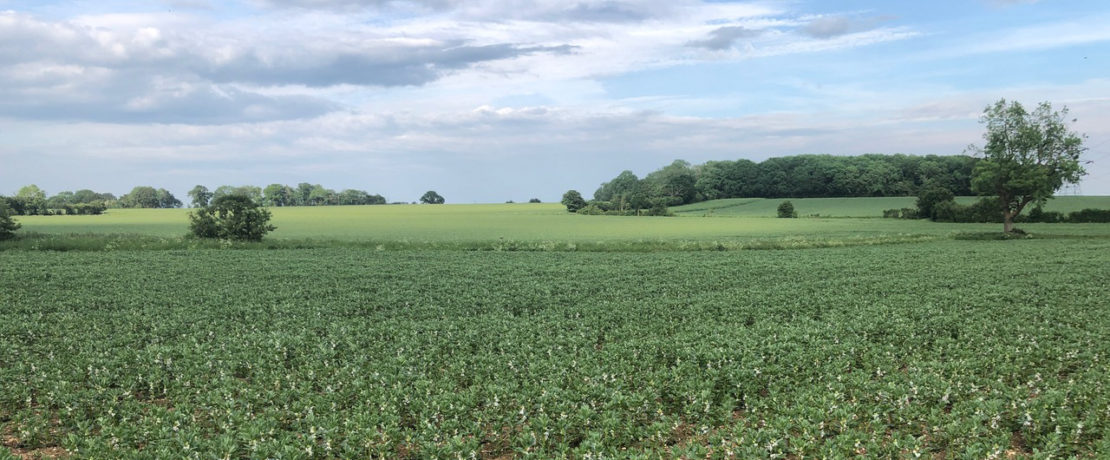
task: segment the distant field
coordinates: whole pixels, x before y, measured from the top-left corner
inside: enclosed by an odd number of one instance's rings
[[[409,244],[455,244],[481,242],[502,242],[600,244],[619,242],[665,243],[673,247],[677,242],[688,241],[696,245],[717,242],[733,247],[751,243],[758,245],[767,240],[783,241],[803,248],[817,239],[820,246],[826,243],[873,241],[902,241],[908,236],[941,237],[956,232],[996,231],[999,224],[957,224],[910,220],[871,218],[803,218],[799,219],[747,218],[773,216],[779,200],[720,200],[678,208],[679,218],[654,217],[583,216],[567,213],[560,204],[420,205],[308,207],[273,208],[273,222],[278,229],[266,238],[273,240],[332,240],[350,242],[389,242]],[[79,234],[123,234],[178,239],[187,233],[187,210],[114,209],[101,216],[31,216],[18,218],[25,228],[20,231],[54,235]],[[888,207],[900,206],[912,198],[858,198],[854,199],[793,199],[801,215],[818,214],[825,216],[870,216]],[[1023,224],[1025,230],[1072,234],[1110,234],[1110,226],[1095,224]],[[1110,197],[1083,197],[1082,206],[1094,206],[1104,201],[1110,209]],[[1077,202],[1073,197],[1055,201],[1054,205]],[[733,218],[702,218],[703,215]]]
[[[824,217],[881,217],[884,209],[915,208],[916,197],[877,197],[875,198],[802,198],[780,199],[742,198],[715,200],[671,208],[674,213],[682,215],[756,217],[775,217],[778,205],[785,200],[791,201],[799,215],[803,217],[817,215]],[[1044,210],[1066,213],[1087,208],[1110,209],[1110,196],[1060,196],[1048,201]],[[978,197],[957,197],[957,203],[970,204],[978,200]]]

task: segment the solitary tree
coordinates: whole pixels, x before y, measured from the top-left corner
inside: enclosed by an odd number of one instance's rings
[[[588,204],[581,194],[576,190],[569,190],[563,195],[561,203],[566,207],[568,212],[576,212]]]
[[[980,121],[987,128],[984,137],[986,143],[983,149],[973,145],[968,148],[983,157],[973,171],[972,188],[978,195],[997,195],[1006,233],[1012,232],[1014,219],[1028,203],[1042,204],[1065,184],[1075,184],[1085,173],[1079,162],[1085,136],[1068,129],[1065,119],[1068,113],[1067,107],[1055,112],[1049,102],[1043,102],[1031,113],[1026,111],[1020,103],[1002,99],[985,109]]]
[[[209,205],[189,215],[190,223],[190,230],[194,236],[205,238],[214,238],[247,241],[260,241],[266,233],[277,228],[269,224],[271,213],[266,209],[261,207],[248,196],[240,194],[229,194],[214,198]]]
[[[428,204],[443,204],[445,201],[444,197],[443,197],[434,191],[427,191],[420,199],[421,203]]]
[[[9,239],[14,237],[14,232],[20,228],[22,225],[14,221],[11,217],[11,212],[7,205],[7,201],[0,196],[0,240]]]

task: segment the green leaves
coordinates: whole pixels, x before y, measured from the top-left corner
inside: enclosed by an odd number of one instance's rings
[[[200,238],[215,238],[227,240],[246,241],[260,241],[265,234],[277,228],[268,223],[271,217],[270,211],[261,207],[248,196],[236,194],[217,196],[211,204],[195,212],[189,213],[190,229],[191,234]]]
[[[1105,313],[1110,246],[1106,240],[1031,240],[998,245],[975,241],[936,241],[917,244],[787,251],[614,253],[528,253],[340,248],[253,250],[133,250],[109,252],[0,251],[0,428],[7,449],[63,449],[78,457],[322,458],[533,457],[846,457],[988,457],[1000,449],[1062,457],[1098,455],[1109,428],[1110,316]]]
[[[1007,233],[1011,230],[1013,218],[1029,203],[1042,203],[1053,195],[1063,184],[1075,184],[1085,173],[1078,159],[1084,150],[1083,143],[1084,136],[1069,130],[1066,124],[1067,108],[1056,112],[1048,102],[1042,102],[1031,114],[1019,103],[1002,99],[985,109],[981,121],[987,130],[983,137],[987,142],[982,149],[971,145],[970,149],[984,157],[975,167],[972,180],[972,188],[977,194],[998,196],[1003,206],[1002,213]]]

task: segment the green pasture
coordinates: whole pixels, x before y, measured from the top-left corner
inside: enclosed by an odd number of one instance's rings
[[[498,245],[506,242],[541,249],[562,245],[601,246],[624,243],[682,249],[687,245],[696,249],[719,245],[724,248],[775,246],[800,247],[915,241],[947,237],[959,232],[992,232],[998,230],[998,224],[959,224],[863,217],[807,217],[796,219],[765,218],[764,213],[773,214],[779,200],[720,200],[701,204],[719,208],[677,208],[678,217],[585,216],[568,213],[560,204],[479,204],[299,207],[272,208],[275,231],[266,237],[270,242],[301,241],[355,243],[386,243],[405,246]],[[126,236],[180,240],[187,234],[188,209],[113,209],[101,216],[19,216],[23,232],[53,238],[66,238],[70,235],[112,235],[126,240]],[[907,198],[812,199],[796,200],[800,214],[868,216]],[[1032,232],[1072,235],[1107,235],[1110,231],[1105,224],[1025,224],[1021,227]],[[1108,197],[1083,197],[1082,206],[1096,205]],[[767,208],[753,217],[737,211]],[[1065,204],[1077,200],[1062,198],[1056,204]],[[705,218],[709,215],[730,218]]]
[[[885,209],[915,208],[916,197],[874,197],[872,198],[802,198],[780,199],[748,198],[723,199],[691,204],[672,208],[673,212],[680,215],[748,217],[775,217],[778,205],[783,201],[790,200],[800,217],[818,216],[825,217],[868,217],[881,218]],[[1087,208],[1105,209],[1110,208],[1110,196],[1060,196],[1046,202],[1045,210],[1067,213]],[[966,205],[974,203],[980,197],[957,197],[956,202]]]

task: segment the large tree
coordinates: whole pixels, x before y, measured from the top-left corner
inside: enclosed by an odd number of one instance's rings
[[[986,108],[979,122],[986,126],[985,147],[972,146],[968,149],[983,157],[973,171],[972,188],[977,194],[997,196],[1006,234],[1012,232],[1014,219],[1028,203],[1043,203],[1065,184],[1075,184],[1085,173],[1079,161],[1083,148],[1084,136],[1069,129],[1066,123],[1068,109],[1054,110],[1050,103],[1042,102],[1033,112],[1029,112],[1018,102],[1008,102],[1002,99]]]
[[[209,205],[189,214],[190,224],[190,230],[193,235],[202,238],[214,238],[245,241],[260,241],[265,234],[277,228],[269,224],[271,213],[246,194],[231,193],[213,198]]]
[[[561,203],[566,207],[568,212],[577,212],[578,210],[587,206],[587,202],[577,190],[569,190],[563,195]]]
[[[443,204],[445,201],[444,197],[443,197],[436,192],[431,190],[426,192],[420,199],[420,202],[426,204]]]

